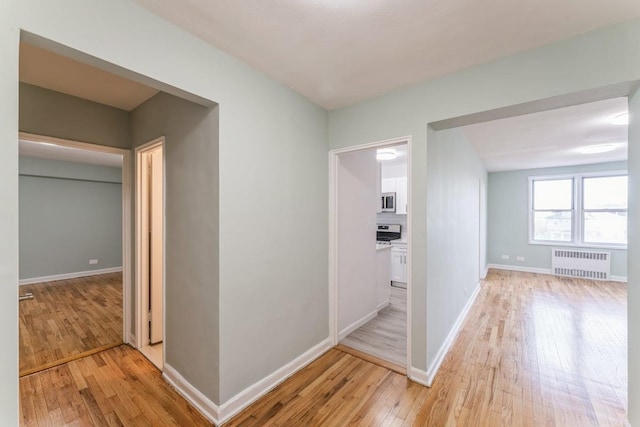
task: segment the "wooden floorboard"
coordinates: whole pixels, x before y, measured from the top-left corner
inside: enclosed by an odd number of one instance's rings
[[[332,349],[285,381],[224,425],[232,426],[556,426],[560,427],[623,426],[626,418],[627,399],[626,284],[612,282],[598,282],[532,274],[492,270],[482,285],[480,293],[431,387],[427,388],[411,381],[404,376],[337,349]],[[156,369],[139,353],[124,345],[113,349],[20,379],[21,425],[169,425],[196,426],[209,424],[165,383]]]
[[[491,270],[460,333],[430,388],[413,383],[404,376],[336,349],[330,351],[246,409],[226,425],[231,426],[500,426],[622,426],[626,417],[627,398],[626,349],[626,284],[612,282],[599,282],[525,273]]]
[[[212,425],[163,380],[159,371],[137,351],[125,345],[121,346],[47,370],[23,377],[19,380],[21,422],[22,426],[58,426],[63,425],[94,426],[208,426]]]
[[[340,344],[385,360],[402,367],[406,367],[407,325],[407,293],[406,289],[390,286],[390,303],[379,312],[377,316],[341,340]]]
[[[20,286],[20,294],[33,293],[33,298],[19,302],[19,359],[21,376],[84,356],[98,349],[105,349],[122,343],[123,323],[122,273],[104,274],[30,285]]]

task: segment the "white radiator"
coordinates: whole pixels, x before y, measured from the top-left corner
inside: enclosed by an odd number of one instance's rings
[[[596,251],[574,250],[558,249],[554,248],[552,251],[552,274],[562,276],[566,276],[584,278],[598,280],[610,280],[610,262],[611,252]]]

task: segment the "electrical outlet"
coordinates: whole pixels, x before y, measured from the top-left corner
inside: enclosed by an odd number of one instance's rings
[[[90,265],[93,265],[98,264],[98,259],[90,259],[89,262]]]
[[[523,261],[526,259],[522,256],[517,256],[517,261]]]
[[[509,258],[509,255],[502,255],[501,259],[502,258],[504,260],[509,260],[510,256]]]

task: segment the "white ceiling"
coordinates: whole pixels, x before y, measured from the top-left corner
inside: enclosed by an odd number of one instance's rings
[[[407,144],[405,143],[403,144],[397,145],[388,148],[393,148],[396,152],[396,158],[392,160],[377,161],[381,163],[386,166],[392,166],[406,164],[408,159],[407,158]]]
[[[623,160],[627,160],[627,125],[611,125],[610,120],[613,116],[627,111],[627,98],[615,98],[607,100],[493,121],[462,127],[463,131],[483,161],[489,172],[523,169],[586,164]],[[580,154],[578,149],[586,146],[613,143],[617,146],[614,151],[597,154]]]
[[[26,83],[85,99],[128,111],[130,111],[157,93],[157,90],[110,73],[94,67],[54,53],[25,43],[20,43],[19,80]]]
[[[68,147],[59,145],[29,141],[20,139],[19,144],[19,155],[23,156],[66,161],[80,163],[101,165],[120,168],[122,165],[122,155]]]
[[[429,1],[401,0],[136,0],[142,6],[283,83],[327,109],[333,109],[359,102],[403,86],[423,81],[615,23],[640,17],[640,0],[433,0]]]

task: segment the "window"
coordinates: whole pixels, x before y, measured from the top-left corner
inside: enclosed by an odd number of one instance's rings
[[[530,243],[590,246],[625,247],[627,242],[627,173],[609,173],[605,175],[588,174],[556,177],[530,177]]]

